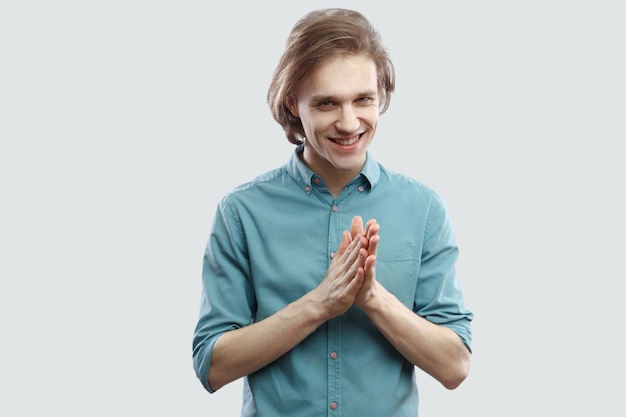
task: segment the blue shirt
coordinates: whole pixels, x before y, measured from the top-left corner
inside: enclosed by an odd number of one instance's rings
[[[377,253],[376,279],[417,315],[454,330],[470,350],[472,313],[464,307],[463,295],[455,271],[458,250],[448,214],[440,197],[431,189],[411,178],[388,170],[373,160],[369,152],[361,173],[334,199],[325,186],[323,180],[302,163],[297,155],[303,151],[300,145],[291,156],[287,164],[238,187],[224,197],[218,207],[204,256],[200,313],[193,340],[193,361],[195,372],[207,391],[213,392],[207,381],[214,342],[225,332],[245,326],[268,317],[313,289],[320,283],[341,240],[343,230],[349,230],[353,216],[360,215],[366,221],[373,217],[380,225],[380,240]],[[401,356],[358,307],[354,305],[343,315],[327,322],[290,351],[269,365],[244,378],[243,416],[270,417],[305,417],[336,416],[352,417],[417,416],[418,392],[415,377],[415,366]]]

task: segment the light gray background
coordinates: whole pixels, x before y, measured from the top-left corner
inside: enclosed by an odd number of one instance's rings
[[[372,151],[381,163],[415,177],[439,191],[449,206],[462,252],[458,268],[469,306],[475,312],[473,365],[470,376],[459,389],[448,391],[420,372],[421,416],[619,415],[623,410],[624,339],[623,334],[624,222],[625,50],[624,12],[618,1],[471,1],[422,2],[388,1],[231,1],[120,1],[6,1],[0,7],[0,176],[1,203],[0,360],[0,415],[13,416],[52,415],[77,416],[238,416],[240,405],[240,380],[209,396],[191,371],[191,340],[198,309],[202,255],[217,200],[232,187],[286,161],[292,149],[264,103],[268,82],[292,24],[306,12],[316,7],[343,6],[362,10],[380,30],[397,67],[397,89],[390,110],[382,117]]]

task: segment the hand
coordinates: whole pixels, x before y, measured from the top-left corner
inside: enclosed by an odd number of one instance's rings
[[[322,281],[314,291],[318,297],[327,313],[329,319],[336,317],[347,311],[354,302],[363,282],[365,271],[363,267],[367,256],[367,252],[364,248],[367,244],[366,240],[361,234],[357,234],[353,237],[350,232],[344,231],[339,248],[332,261]]]
[[[378,233],[380,229],[380,225],[373,219],[368,220],[365,226],[365,231],[363,231],[363,226],[361,216],[355,216],[352,221],[350,233],[352,237],[363,235],[367,241],[367,245],[363,251],[362,255],[365,260],[363,264],[364,278],[363,282],[355,300],[356,304],[362,307],[373,298],[374,293],[377,288],[376,274],[375,269],[377,248],[380,237]]]
[[[367,242],[366,248],[368,255],[376,255],[377,244],[380,239],[378,233],[380,226],[375,219],[368,220],[365,226],[365,230],[363,230],[363,225],[361,216],[355,216],[352,220],[350,231],[350,234],[353,239],[357,237],[355,236],[361,235],[366,238]]]

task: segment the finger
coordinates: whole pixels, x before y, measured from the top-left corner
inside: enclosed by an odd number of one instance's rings
[[[348,284],[345,289],[346,294],[351,298],[354,299],[363,285],[365,278],[365,272],[363,268],[358,268],[354,276]]]
[[[346,251],[345,259],[347,264],[359,264],[356,266],[361,266],[362,261],[365,259],[364,257],[359,261],[360,252],[364,245],[364,238],[356,236],[358,237],[352,240]]]
[[[349,286],[355,279],[364,278],[364,266],[366,253],[362,254],[361,249],[356,252],[356,257],[346,268],[343,275],[343,279],[344,285]],[[360,287],[360,283],[357,285]]]
[[[375,255],[372,255],[368,256],[364,263],[364,267],[365,275],[368,279],[374,279],[375,275],[376,257]]]
[[[362,217],[357,215],[353,217],[351,224],[350,233],[353,238],[358,234],[362,234],[363,232],[363,222]]]
[[[352,284],[353,280],[359,275],[359,270],[361,270],[361,276],[364,276],[363,267],[367,253],[366,249],[361,248],[356,238],[348,247],[341,257],[334,258],[334,266],[330,266],[333,272],[327,275],[331,281],[335,282],[334,286],[342,288],[341,293],[345,295],[341,298],[348,297],[354,298],[362,283]],[[357,286],[355,291],[355,285]]]
[[[369,239],[368,247],[368,251],[369,255],[376,255],[377,251],[378,244],[380,240],[380,235],[376,234]]]
[[[345,270],[349,270],[351,266],[358,261],[359,251],[363,244],[363,238],[352,239],[348,231],[344,231],[344,238],[341,243],[340,247],[340,251],[337,252],[333,258],[333,263],[336,264],[337,268]],[[350,274],[354,275],[354,271]],[[345,247],[343,250],[341,247]]]
[[[342,255],[353,241],[352,237],[348,231],[344,231],[342,235],[342,239],[339,246],[337,251],[337,255]]]
[[[374,288],[376,280],[375,266],[376,264],[376,257],[372,255],[373,256],[368,256],[364,263],[364,267],[363,269],[364,273],[363,280],[361,287],[360,294],[357,295],[358,299],[357,303],[361,303],[367,301],[371,295],[371,292]]]
[[[375,219],[369,219],[366,225],[365,231],[365,235],[368,239],[370,238],[378,232],[380,228],[380,226],[376,221]]]

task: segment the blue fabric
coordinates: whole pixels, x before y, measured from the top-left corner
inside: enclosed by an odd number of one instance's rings
[[[318,176],[305,166],[298,157],[301,146],[293,153],[287,164],[235,189],[223,198],[218,207],[206,249],[203,267],[203,288],[199,319],[193,339],[194,370],[207,391],[214,392],[208,384],[208,374],[213,346],[222,333],[266,318],[319,285],[340,242],[343,230],[349,230],[353,216],[360,215],[364,221],[374,217],[380,225],[380,241],[377,254],[376,279],[416,314],[454,330],[471,350],[471,312],[465,308],[462,292],[454,268],[458,252],[448,213],[440,197],[432,190],[411,178],[388,170],[373,160],[369,152],[362,172],[334,199]],[[261,417],[294,416],[415,416],[418,408],[418,392],[415,380],[415,367],[398,353],[356,305],[343,315],[324,324],[297,346],[270,365],[244,378],[243,415]]]

